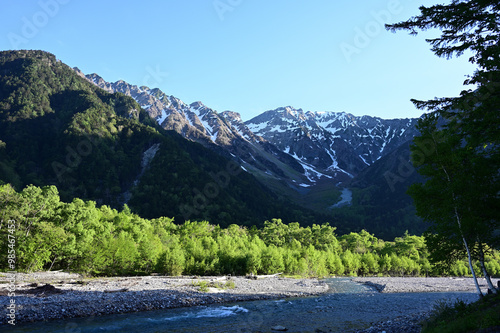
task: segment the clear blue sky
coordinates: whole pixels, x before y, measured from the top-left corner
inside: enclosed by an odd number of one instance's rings
[[[382,24],[403,21],[418,13],[419,5],[433,5],[436,1],[392,0],[174,0],[141,1],[69,0],[0,0],[0,49],[40,49],[51,52],[68,65],[78,67],[85,73],[95,73],[112,82],[122,79],[132,84],[156,87],[189,103],[199,101],[218,111],[232,110],[241,113],[243,119],[247,120],[267,110],[289,105],[309,111],[343,111],[358,115],[370,115],[385,118],[417,117],[422,113],[414,108],[410,98],[424,99],[458,95],[466,75],[474,70],[465,57],[451,60],[441,59],[433,55],[423,37],[437,34],[410,36],[405,32],[391,33],[384,30]]]

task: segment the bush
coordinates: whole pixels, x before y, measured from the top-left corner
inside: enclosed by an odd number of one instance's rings
[[[440,302],[435,305],[429,321],[425,323],[422,332],[425,333],[458,333],[473,332],[490,328],[500,328],[500,295],[488,295],[476,302],[468,304],[460,300],[453,303],[445,302]]]

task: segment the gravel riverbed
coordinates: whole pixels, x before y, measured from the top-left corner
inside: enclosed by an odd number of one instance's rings
[[[435,277],[431,278],[419,277],[358,277],[353,279],[353,281],[373,287],[379,292],[388,293],[419,292],[448,292],[467,291],[474,292],[476,289],[472,278],[456,277]],[[479,278],[478,280],[481,290],[486,294],[488,287],[484,278]],[[497,286],[499,279],[492,278],[493,286]]]
[[[359,277],[352,280],[371,287],[382,293],[443,292],[476,292],[476,288],[472,278],[454,277],[427,278],[411,277],[403,278],[397,277]],[[421,331],[421,324],[430,317],[431,313],[427,310],[419,313],[409,315],[405,315],[394,318],[392,320],[375,323],[368,329],[356,332],[358,333],[376,333],[380,332],[391,333],[417,333]],[[485,294],[489,291],[485,278],[478,279],[481,291]],[[494,286],[498,286],[500,279],[492,279]]]
[[[315,279],[296,279],[276,277],[257,279],[249,279],[245,277],[174,277],[156,276],[97,278],[85,279],[80,275],[61,272],[44,272],[28,274],[17,273],[15,286],[16,322],[28,322],[132,312],[184,307],[241,301],[320,295],[328,291],[328,285],[323,281]],[[6,314],[11,299],[8,295],[8,282],[11,274],[0,274],[0,291],[0,305]],[[7,324],[8,316],[0,316],[0,324]],[[201,289],[200,284],[206,284],[207,289]]]
[[[312,279],[296,279],[277,277],[269,277],[255,280],[244,277],[176,277],[154,276],[99,278],[84,278],[80,275],[61,272],[43,272],[27,274],[15,274],[15,285],[16,323],[83,317],[87,317],[161,309],[175,308],[244,301],[320,295],[329,292],[328,284],[324,280]],[[352,281],[368,286],[382,293],[445,292],[474,292],[474,285],[471,278],[416,278],[370,277],[368,278],[353,278]],[[373,323],[372,327],[361,332],[420,332],[420,321],[428,317],[428,311],[395,317],[389,321]],[[13,275],[0,273],[0,305],[6,314],[11,299],[8,295],[9,280]],[[0,316],[0,325],[7,323],[8,316]],[[484,293],[488,288],[482,278],[480,284]],[[200,288],[200,284],[206,284],[207,289]],[[493,283],[498,284],[498,278]],[[226,285],[232,288],[222,288]]]

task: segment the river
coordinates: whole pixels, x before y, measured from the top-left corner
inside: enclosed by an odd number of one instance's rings
[[[187,332],[191,333],[224,332],[271,332],[271,328],[277,326],[287,327],[288,332],[346,332],[370,327],[372,322],[389,320],[399,316],[429,310],[437,302],[445,300],[453,301],[458,298],[468,302],[477,300],[477,294],[468,292],[426,293],[407,293],[387,294],[379,293],[370,287],[352,282],[349,278],[327,279],[330,289],[328,293],[317,297],[294,298],[277,300],[255,301],[218,305],[162,310],[96,317],[61,320],[48,322],[19,324],[14,327],[2,328],[2,332],[34,332],[79,333],[113,332],[140,333]]]

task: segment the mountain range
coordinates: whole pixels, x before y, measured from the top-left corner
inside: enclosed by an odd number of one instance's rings
[[[251,168],[257,168],[270,176],[299,181],[285,170],[284,166],[291,168],[302,176],[302,180],[309,186],[324,177],[345,183],[384,156],[411,140],[418,133],[415,127],[418,119],[384,119],[368,116],[357,117],[344,112],[308,112],[288,106],[265,112],[247,121],[243,121],[239,113],[231,111],[218,112],[206,106],[200,101],[188,105],[176,97],[167,95],[157,88],[139,87],[121,80],[114,83],[109,83],[96,74],[85,75],[76,67],[77,74],[109,92],[120,92],[133,98],[165,129],[175,131],[188,139],[208,146],[215,144],[238,159],[243,166],[247,165]],[[262,152],[274,155],[276,159],[271,159]]]
[[[0,82],[0,142],[6,144],[7,149],[0,149],[0,179],[20,186],[30,183],[44,184],[59,183],[63,195],[94,199],[117,206],[126,202],[145,217],[172,216],[179,218],[213,218],[227,224],[243,219],[246,225],[255,224],[257,218],[287,217],[291,219],[306,218],[319,223],[328,221],[346,231],[368,228],[377,220],[376,234],[389,238],[405,229],[420,232],[410,199],[405,193],[406,186],[418,180],[417,172],[401,177],[400,164],[409,160],[409,143],[418,132],[415,127],[418,119],[384,119],[367,116],[358,117],[344,112],[307,112],[289,106],[267,111],[245,122],[236,111],[218,112],[200,102],[188,104],[155,88],[133,85],[121,80],[110,84],[97,74],[86,75],[77,68],[71,69],[44,51],[8,51],[0,53],[2,78]],[[95,126],[105,128],[106,136],[99,135],[99,144],[94,145],[108,163],[95,162],[91,169],[104,179],[79,182],[86,173],[81,162],[70,170],[82,174],[69,180],[53,177],[54,156],[71,161],[71,150],[76,151],[82,136],[87,137],[97,134]],[[206,209],[193,209],[197,199],[210,197],[208,184],[218,184],[217,195],[200,204]],[[235,166],[242,171],[226,188],[225,166]],[[31,148],[36,158],[28,158],[20,153],[22,143]],[[52,139],[61,141],[51,148],[40,143]],[[264,202],[271,203],[262,214],[256,212]],[[29,129],[35,129],[22,139],[14,131],[25,132]],[[132,142],[138,128],[141,138],[136,145]],[[244,208],[242,214],[229,214],[237,207]],[[174,154],[165,146],[176,146]]]

